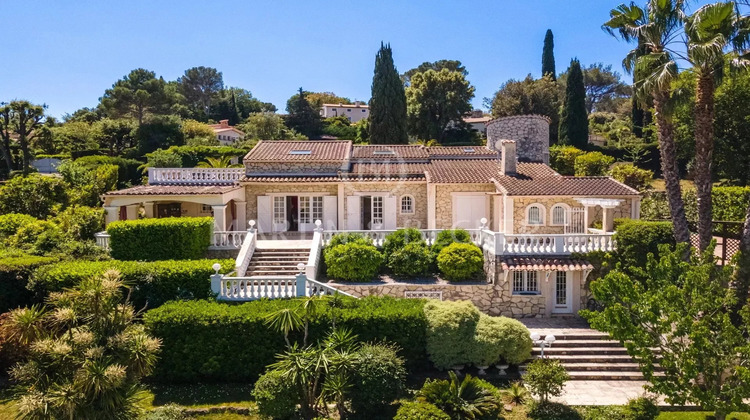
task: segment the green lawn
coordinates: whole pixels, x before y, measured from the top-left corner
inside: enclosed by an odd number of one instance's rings
[[[708,417],[713,413],[707,412],[662,412],[658,418],[658,420],[704,420],[713,417]],[[733,413],[726,417],[731,420],[750,420],[750,414],[746,413]]]
[[[149,402],[151,406],[160,406],[172,403],[191,408],[197,408],[215,406],[241,406],[245,407],[255,405],[251,400],[251,395],[252,385],[244,384],[200,384],[196,385],[148,385],[148,391],[151,395]]]

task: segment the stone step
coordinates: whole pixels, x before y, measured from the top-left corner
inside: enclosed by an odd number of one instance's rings
[[[544,354],[550,356],[563,355],[627,355],[627,350],[623,347],[585,347],[587,348],[573,347],[569,348],[563,347],[544,348]],[[532,352],[533,355],[540,355],[541,351],[535,348]]]
[[[260,255],[254,254],[252,257],[253,260],[307,260],[309,256],[307,255]]]
[[[583,348],[592,347],[596,348],[607,347],[623,347],[618,341],[608,340],[556,340],[553,344],[551,348],[563,348],[578,347]],[[539,349],[539,346],[534,348]],[[546,350],[549,348],[545,348],[545,352]]]
[[[296,276],[299,272],[296,270],[272,270],[265,269],[261,270],[248,270],[245,275],[249,277],[260,276],[267,276],[271,277],[278,276]]]
[[[555,334],[556,342],[562,341],[579,340],[605,340],[612,341],[606,333],[592,332],[594,333],[577,333]],[[540,332],[541,337],[543,338],[550,333]]]
[[[644,380],[643,375],[639,372],[634,372],[626,371],[622,372],[606,371],[576,371],[574,372],[568,372],[571,380],[640,380]]]
[[[627,354],[623,355],[582,355],[577,354],[573,355],[554,355],[549,358],[560,360],[564,365],[570,365],[580,363],[627,363],[632,362],[633,359]]]
[[[267,254],[271,255],[286,254],[309,254],[310,249],[260,249],[256,248],[254,251],[254,254]]]
[[[248,270],[292,270],[299,271],[297,268],[297,264],[272,264],[262,263],[264,264],[256,263],[251,263],[248,268]]]

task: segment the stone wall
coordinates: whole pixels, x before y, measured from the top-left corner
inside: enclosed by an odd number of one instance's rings
[[[564,233],[564,226],[552,226],[552,216],[551,212],[553,206],[560,203],[565,204],[572,208],[583,208],[582,204],[570,197],[513,197],[513,207],[514,233],[537,234],[560,234]],[[526,220],[526,208],[532,204],[541,204],[545,210],[545,225],[527,225]],[[632,197],[627,197],[613,211],[613,218],[631,218],[632,202]],[[601,207],[597,206],[591,208],[590,219],[591,224],[602,221],[603,212]],[[601,197],[604,198],[620,198],[618,197]]]
[[[436,184],[436,229],[449,229],[453,227],[453,193],[474,192],[480,193],[485,192],[489,192],[493,193],[497,191],[493,184]],[[487,216],[489,226],[492,226],[492,220],[494,212],[493,209],[492,197],[487,194],[487,200],[489,204]]]
[[[486,124],[487,134],[487,146],[496,150],[500,150],[498,140],[516,140],[517,154],[519,160],[524,160],[549,163],[549,118],[537,115],[523,115],[521,116],[515,116],[499,118],[491,121]]]
[[[425,182],[393,181],[389,182],[370,183],[360,182],[354,182],[344,183],[344,196],[359,195],[366,195],[367,192],[372,193],[387,192],[396,197],[397,227],[413,227],[423,229],[427,229],[427,187]],[[401,212],[401,197],[408,194],[414,198],[414,213],[410,214]],[[344,197],[344,218],[346,218],[348,212],[346,199]],[[342,228],[347,226],[346,221]]]
[[[246,216],[248,220],[257,220],[257,197],[263,195],[271,193],[289,193],[293,196],[293,193],[319,193],[322,195],[336,195],[338,191],[337,184],[333,183],[321,183],[317,184],[311,183],[289,184],[268,183],[268,184],[245,184],[246,208]]]
[[[348,166],[341,162],[283,162],[275,163],[251,162],[246,162],[245,165],[248,176],[255,174],[277,174],[300,173],[313,173],[318,175],[323,174],[336,174],[338,170],[346,169]]]

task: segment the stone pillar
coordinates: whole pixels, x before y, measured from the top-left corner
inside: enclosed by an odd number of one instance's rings
[[[588,205],[584,205],[584,232],[582,233],[586,233],[590,232],[588,230],[591,226],[592,221],[593,221],[595,206]]]
[[[234,230],[239,231],[246,230],[248,226],[248,221],[246,215],[246,201],[239,201],[235,200],[234,202],[235,208],[235,212],[236,222]]]
[[[148,218],[152,218],[156,217],[155,212],[155,203],[151,202],[144,202],[143,204],[145,211],[145,217]]]
[[[503,223],[502,219],[503,217],[503,197],[500,195],[493,195],[492,198],[493,206],[493,210],[491,228],[494,232],[498,232],[502,231]]]
[[[104,206],[105,214],[105,226],[112,222],[119,220],[119,209],[121,209],[117,206]]]
[[[226,220],[226,205],[213,205],[212,208],[214,216],[214,232],[222,231],[226,231],[227,227]]]
[[[337,190],[337,206],[338,210],[337,217],[337,229],[342,230],[346,229],[346,214],[345,203],[346,199],[345,194],[345,187],[343,183],[339,183]]]
[[[138,219],[138,210],[140,206],[139,204],[135,204],[133,205],[128,205],[126,208],[127,220],[134,220]]]
[[[507,234],[514,234],[514,219],[513,221],[515,211],[514,206],[514,202],[513,198],[505,196],[504,201],[503,209],[504,215],[504,225],[503,232]]]
[[[603,207],[602,226],[605,233],[614,231],[613,220],[613,213],[614,207],[606,206],[608,207]]]
[[[427,187],[427,229],[436,229],[436,185],[428,182]]]

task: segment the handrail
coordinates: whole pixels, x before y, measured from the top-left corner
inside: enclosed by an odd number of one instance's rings
[[[314,233],[309,256],[305,271],[307,279],[314,280],[316,279],[323,247],[323,233],[321,229],[316,229]]]
[[[212,242],[211,249],[236,249],[241,248],[248,231],[215,231],[212,235]]]
[[[325,296],[337,294],[354,298],[357,297],[320,282],[308,279],[304,272],[294,276],[260,276],[244,277],[225,276],[218,273],[211,276],[211,288],[217,299],[227,301],[250,301],[262,299],[273,299],[312,296]]]
[[[335,288],[326,284],[307,278],[306,281],[306,286],[307,292],[306,296],[318,296],[333,295],[337,294],[349,297],[358,298],[353,295]]]
[[[385,240],[385,237],[392,233],[396,232],[397,229],[391,229],[387,230],[328,230],[323,232],[323,245],[328,245],[332,237],[337,234],[344,233],[354,233],[362,235],[372,240],[375,246],[382,246]],[[438,234],[446,229],[421,229],[420,231],[422,238],[427,244],[429,246],[433,245],[437,239]],[[480,243],[480,229],[463,229],[469,232],[473,243],[478,244]]]
[[[102,231],[94,234],[94,237],[97,245],[107,251],[111,250],[110,249],[110,236],[106,231]]]
[[[227,185],[232,184],[239,180],[244,176],[245,172],[244,168],[148,168],[148,181],[149,185],[172,184],[193,184],[216,185]]]
[[[237,257],[235,261],[235,269],[237,277],[241,277],[245,276],[257,244],[257,235],[255,230],[248,230]]]

